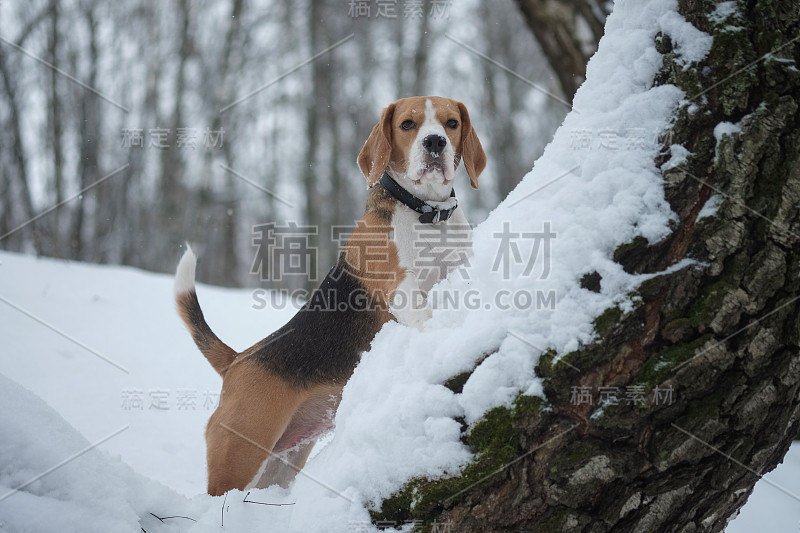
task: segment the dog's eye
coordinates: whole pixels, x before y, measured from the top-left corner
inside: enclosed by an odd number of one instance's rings
[[[454,129],[458,127],[458,121],[454,119],[451,119],[446,122],[446,126],[449,128]]]
[[[416,123],[411,120],[406,120],[401,123],[401,128],[404,130],[409,130],[413,129],[416,125]]]

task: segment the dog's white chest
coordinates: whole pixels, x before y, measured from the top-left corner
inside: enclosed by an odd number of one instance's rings
[[[417,281],[419,289],[426,295],[432,286],[446,277],[453,270],[467,263],[472,253],[472,231],[461,208],[456,209],[447,221],[434,224],[420,223],[418,213],[403,206],[398,206],[392,220],[394,231],[394,240],[397,247],[400,268],[407,272],[412,272]]]

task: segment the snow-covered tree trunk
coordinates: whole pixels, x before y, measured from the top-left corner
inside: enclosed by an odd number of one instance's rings
[[[451,531],[651,531],[668,532],[721,531],[747,500],[757,479],[780,463],[798,429],[800,409],[800,209],[800,69],[800,7],[797,2],[679,0],[679,12],[698,29],[713,36],[712,48],[703,63],[685,66],[668,36],[655,37],[663,62],[653,86],[676,85],[686,93],[672,126],[661,138],[663,152],[657,163],[662,170],[666,198],[677,217],[671,234],[659,243],[640,238],[618,248],[613,259],[631,273],[658,273],[639,287],[633,310],[610,309],[596,319],[597,341],[569,354],[543,354],[536,371],[543,378],[545,399],[520,396],[512,408],[495,408],[464,437],[478,455],[460,478],[433,481],[417,480],[385,502],[375,517],[443,524]],[[618,404],[597,405],[597,391],[622,391]],[[624,402],[624,398],[645,384],[648,402]],[[580,283],[594,291],[604,280],[590,272]],[[685,258],[699,262],[703,268],[668,269]],[[580,390],[595,391],[594,402],[580,401]],[[466,376],[448,384],[457,389]]]

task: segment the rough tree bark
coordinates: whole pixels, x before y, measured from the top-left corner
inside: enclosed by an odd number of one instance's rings
[[[536,371],[544,380],[545,400],[520,396],[512,409],[495,408],[463,438],[476,450],[476,460],[456,479],[415,481],[384,503],[376,519],[421,520],[446,524],[450,531],[690,532],[721,531],[747,499],[759,477],[780,463],[797,431],[800,412],[800,209],[800,72],[794,67],[800,56],[800,12],[797,2],[737,1],[741,13],[725,20],[711,16],[716,4],[705,0],[679,0],[681,13],[698,28],[713,35],[714,45],[703,66],[685,69],[677,63],[668,37],[656,38],[664,63],[654,84],[677,84],[688,95],[663,143],[662,165],[669,157],[669,145],[679,144],[692,153],[684,163],[663,171],[667,199],[679,218],[670,237],[655,244],[640,238],[618,249],[614,258],[632,273],[662,272],[686,257],[705,263],[703,268],[685,268],[649,279],[637,291],[641,299],[630,313],[611,308],[595,320],[599,341],[563,357],[584,372],[553,362],[555,354],[543,354]],[[605,406],[571,401],[573,386],[626,388],[645,384],[649,395],[653,389],[672,390],[672,402]],[[722,122],[738,123],[742,131],[715,139],[714,128]],[[720,202],[715,216],[697,218],[707,202]],[[603,281],[588,271],[581,284],[590,289]],[[456,390],[465,379],[462,375],[448,384]]]
[[[596,50],[599,41],[603,34],[603,29],[609,3],[601,0],[515,0],[524,18],[540,45],[557,78],[560,87],[566,99],[571,101],[575,92],[585,79],[587,61]]]

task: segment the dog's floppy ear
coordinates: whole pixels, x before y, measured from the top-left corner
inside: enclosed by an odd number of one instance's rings
[[[392,148],[391,142],[392,136],[392,121],[395,108],[395,104],[391,104],[382,111],[380,120],[374,127],[359,154],[357,161],[360,168],[367,181],[368,187],[372,187],[381,177],[389,164]]]
[[[474,129],[471,124],[469,114],[465,105],[460,102],[456,102],[461,115],[461,156],[470,179],[470,184],[474,189],[478,189],[478,178],[484,169],[487,161],[485,153]],[[458,157],[457,155],[456,167],[458,163]]]

